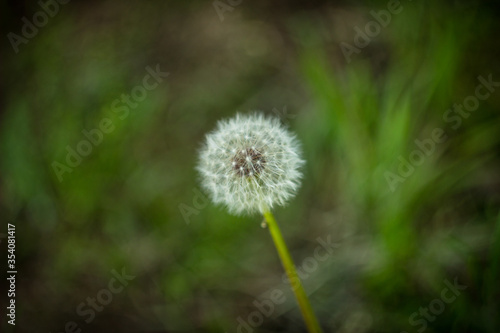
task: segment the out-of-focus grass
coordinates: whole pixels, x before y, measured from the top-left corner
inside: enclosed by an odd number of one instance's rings
[[[352,42],[352,24],[341,16],[346,13],[360,20],[373,8],[329,7],[284,11],[265,22],[244,16],[246,3],[234,9],[222,25],[212,8],[146,3],[140,5],[111,3],[95,7],[77,3],[58,16],[17,55],[8,58],[3,73],[9,89],[5,96],[1,135],[2,214],[18,225],[17,259],[21,268],[18,299],[19,318],[32,318],[19,324],[21,331],[62,330],[66,321],[75,320],[87,331],[150,329],[170,331],[235,331],[238,316],[245,318],[254,310],[253,300],[281,285],[282,271],[267,230],[260,228],[260,217],[234,217],[209,203],[186,223],[178,207],[182,203],[192,206],[198,184],[194,167],[199,143],[219,118],[260,108],[270,114],[285,107],[293,117],[283,119],[299,135],[307,162],[302,190],[289,206],[275,212],[298,264],[315,252],[316,238],[330,236],[340,247],[304,282],[326,331],[357,332],[414,330],[407,318],[441,294],[444,280],[457,278],[469,288],[429,326],[428,331],[498,331],[498,245],[499,96],[493,93],[455,132],[443,119],[443,112],[473,93],[479,76],[497,71],[486,36],[491,36],[491,19],[484,10],[442,8],[438,5],[406,4],[404,10],[347,65],[338,46],[341,41]],[[96,128],[103,116],[112,119],[116,128],[59,183],[50,163],[65,160],[67,144],[73,148],[83,137],[82,130]],[[386,171],[397,173],[398,155],[407,158],[416,147],[414,141],[429,138],[435,127],[444,128],[448,139],[392,193],[384,175]],[[88,325],[74,312],[77,305],[107,285],[113,269],[124,268],[136,278]],[[112,102],[142,82],[146,66],[157,66],[172,74],[122,120],[110,110]],[[301,332],[301,321],[290,293],[286,301],[258,330]]]
[[[462,103],[465,97],[473,94],[478,81],[472,83],[464,95],[461,67],[467,61],[468,33],[475,22],[468,18],[448,16],[445,21],[421,23],[424,15],[432,15],[434,10],[422,7],[422,14],[392,23],[389,34],[382,37],[392,48],[392,58],[386,68],[374,67],[362,56],[347,67],[340,66],[323,51],[322,44],[311,47],[306,36],[302,41],[301,66],[311,90],[313,117],[302,129],[313,127],[317,130],[306,136],[306,151],[316,153],[310,159],[310,165],[321,164],[322,168],[310,172],[319,178],[326,173],[335,173],[338,180],[326,194],[340,204],[352,220],[343,223],[355,222],[363,232],[368,232],[371,252],[364,267],[367,271],[358,276],[373,300],[361,308],[376,318],[377,325],[386,325],[385,329],[415,329],[408,323],[408,316],[437,296],[443,288],[442,280],[457,277],[473,291],[458,301],[446,315],[458,332],[461,326],[490,329],[495,321],[487,315],[488,325],[481,326],[467,314],[477,312],[477,295],[483,287],[478,267],[466,263],[493,259],[478,259],[489,246],[479,239],[487,239],[494,227],[495,205],[483,216],[461,216],[449,210],[462,208],[453,202],[457,195],[485,185],[480,174],[487,173],[494,182],[498,179],[493,169],[499,154],[492,151],[499,144],[500,121],[493,108],[498,107],[498,96],[480,105],[481,119],[464,119],[459,134],[443,118],[444,113],[454,103]],[[385,176],[387,170],[397,174],[398,156],[408,160],[411,152],[418,148],[413,140],[429,139],[434,128],[442,128],[448,139],[443,144],[437,144],[434,152],[392,192]],[[334,294],[338,284],[325,282],[324,290]],[[330,147],[331,160],[324,164],[324,147]],[[446,320],[440,319],[435,329],[447,327]],[[377,46],[361,52],[380,53]],[[498,306],[490,303],[487,311],[495,312]],[[343,307],[332,300],[331,308]],[[402,315],[389,314],[388,310]]]

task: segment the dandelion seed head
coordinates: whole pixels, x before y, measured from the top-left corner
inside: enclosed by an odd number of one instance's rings
[[[200,152],[199,161],[197,168],[202,177],[202,185],[215,203],[226,205],[230,212],[236,214],[262,212],[276,205],[282,206],[295,195],[300,185],[301,174],[300,169],[304,162],[300,156],[300,149],[298,141],[293,134],[280,124],[279,119],[265,116],[259,113],[248,115],[237,114],[233,119],[219,121],[215,130],[206,136],[206,141]]]

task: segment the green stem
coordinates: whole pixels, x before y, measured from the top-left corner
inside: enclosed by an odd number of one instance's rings
[[[270,211],[265,211],[263,214],[267,222],[272,237],[281,260],[284,268],[287,274],[301,311],[308,329],[309,333],[320,333],[322,332],[309,301],[295,268],[295,266],[278,225],[273,215]]]

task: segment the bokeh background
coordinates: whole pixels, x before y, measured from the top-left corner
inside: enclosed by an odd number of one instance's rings
[[[237,217],[208,202],[197,192],[199,181],[195,168],[200,144],[219,119],[256,110],[279,117],[301,140],[306,163],[301,191],[287,206],[274,211],[298,267],[303,268],[304,284],[324,332],[498,332],[500,328],[500,116],[500,87],[479,103],[477,110],[451,122],[443,118],[448,109],[474,95],[480,76],[500,82],[498,20],[500,12],[494,1],[402,1],[390,22],[347,58],[341,50],[375,19],[371,11],[388,10],[388,1],[74,1],[60,5],[56,14],[15,52],[7,33],[21,35],[25,17],[31,22],[42,6],[34,1],[13,0],[1,2],[3,36],[1,64],[0,159],[1,267],[7,267],[6,223],[16,224],[16,327],[9,326],[5,317],[8,283],[1,279],[1,332],[222,332],[306,332],[267,229],[261,227],[262,216]],[[105,117],[115,126],[78,164],[59,178],[54,169],[54,161],[66,165],[67,152],[86,139],[82,131],[96,129]],[[397,175],[401,161],[418,148],[414,140],[427,140],[438,127],[447,137],[392,189],[386,178],[389,171]],[[170,74],[128,111],[115,112],[113,102],[142,84],[149,66]],[[89,298],[104,297],[115,271],[135,277],[88,321],[76,309]],[[265,302],[273,290],[282,290],[285,301],[263,315],[257,313],[256,302]],[[438,303],[448,280],[467,287],[449,303]],[[334,244],[323,261],[314,256],[321,238]],[[428,318],[420,312],[431,305],[440,312]]]

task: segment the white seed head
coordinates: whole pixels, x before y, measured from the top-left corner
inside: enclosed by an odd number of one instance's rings
[[[206,136],[206,142],[200,152],[199,164],[197,168],[202,177],[202,186],[210,195],[214,203],[226,205],[231,213],[236,214],[262,212],[276,205],[284,205],[290,198],[294,196],[300,185],[301,173],[299,169],[304,163],[300,156],[300,150],[298,140],[285,128],[281,125],[279,119],[266,117],[259,113],[249,115],[238,114],[232,119],[219,121],[215,130]]]

